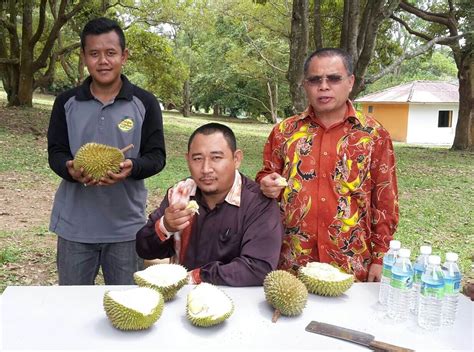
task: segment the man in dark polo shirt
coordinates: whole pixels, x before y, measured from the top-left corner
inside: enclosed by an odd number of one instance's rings
[[[81,54],[90,74],[83,84],[58,96],[53,107],[48,133],[48,152],[50,168],[63,179],[55,196],[50,225],[50,230],[58,235],[57,262],[60,285],[92,285],[101,266],[106,284],[133,284],[133,273],[138,270],[135,246],[135,233],[146,223],[145,208],[147,193],[143,179],[159,173],[165,166],[165,150],[161,112],[158,102],[154,96],[132,84],[120,72],[128,57],[123,30],[116,22],[105,18],[98,18],[86,24],[81,35]],[[95,180],[80,170],[74,170],[73,159],[79,147],[89,142],[94,142],[121,148],[133,143],[134,148],[126,153],[118,173],[109,172],[107,177]]]
[[[236,139],[231,129],[218,123],[209,123],[198,128],[190,137],[186,156],[191,178],[180,182],[169,190],[159,208],[150,215],[148,222],[137,234],[136,248],[139,256],[145,259],[166,258],[171,257],[172,262],[181,264],[188,269],[190,283],[208,282],[219,285],[242,286],[261,285],[266,274],[276,268],[282,243],[283,229],[276,200],[265,197],[261,192],[258,184],[238,172],[243,155],[236,147]],[[196,201],[199,206],[197,214],[187,207],[189,199]]]

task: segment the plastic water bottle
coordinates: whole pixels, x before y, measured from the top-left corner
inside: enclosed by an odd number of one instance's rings
[[[444,294],[445,294],[443,307],[442,318],[442,325],[451,325],[454,323],[456,316],[459,292],[460,292],[461,278],[461,273],[457,264],[458,256],[456,253],[448,252],[450,253],[446,253],[446,260],[442,268],[444,276]]]
[[[425,271],[422,275],[422,283],[419,300],[418,321],[418,325],[423,328],[431,330],[436,330],[441,326],[441,322],[444,296],[444,284],[443,273],[440,264],[441,260],[439,256],[435,255],[430,255],[428,261],[428,265]]]
[[[380,284],[379,297],[379,301],[382,305],[386,306],[388,301],[388,295],[390,286],[391,274],[392,267],[396,260],[397,255],[401,245],[400,241],[396,240],[390,240],[389,250],[385,254],[383,258],[383,270]]]
[[[392,267],[388,303],[388,315],[393,322],[401,322],[407,319],[409,312],[412,293],[413,269],[410,259],[410,250],[405,248],[401,248],[398,253],[398,256],[395,263]]]
[[[418,306],[419,302],[418,301],[420,293],[421,287],[421,277],[426,268],[428,264],[428,258],[432,251],[431,246],[420,246],[420,254],[417,259],[413,266],[414,268],[414,274],[412,296],[411,306],[411,310],[416,316],[418,313]]]

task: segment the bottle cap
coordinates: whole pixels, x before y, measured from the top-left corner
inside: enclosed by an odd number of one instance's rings
[[[400,257],[409,258],[410,256],[410,249],[405,248],[401,248],[399,251],[398,256]]]
[[[430,255],[428,258],[428,263],[434,265],[439,265],[441,261],[441,260],[440,256],[436,255]]]
[[[458,255],[457,253],[449,252],[447,253],[446,254],[446,259],[447,261],[456,262],[458,259]]]
[[[424,245],[420,247],[420,253],[424,255],[428,255],[431,254],[432,250],[431,246]]]
[[[397,240],[391,240],[389,245],[391,249],[395,249],[396,250],[400,249],[401,245],[401,242]]]

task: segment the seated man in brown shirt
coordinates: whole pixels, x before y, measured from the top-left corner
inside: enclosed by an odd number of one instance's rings
[[[259,185],[237,171],[243,158],[242,150],[237,149],[235,136],[231,129],[219,123],[209,123],[198,128],[190,137],[186,157],[191,178],[180,182],[169,190],[160,207],[151,214],[147,223],[136,235],[136,247],[138,255],[144,259],[171,258],[172,262],[181,264],[187,268],[191,283],[207,282],[219,285],[241,286],[262,285],[265,275],[276,268],[280,253],[283,231],[279,210],[276,201],[266,197],[261,193]],[[188,206],[188,200],[195,200],[200,208],[196,213]]]

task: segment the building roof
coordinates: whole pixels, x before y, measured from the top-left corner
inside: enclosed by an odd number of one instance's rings
[[[419,103],[455,103],[459,102],[458,84],[453,82],[437,81],[414,81],[409,83],[403,84],[357,98],[355,102],[369,102],[400,103],[406,102]]]

